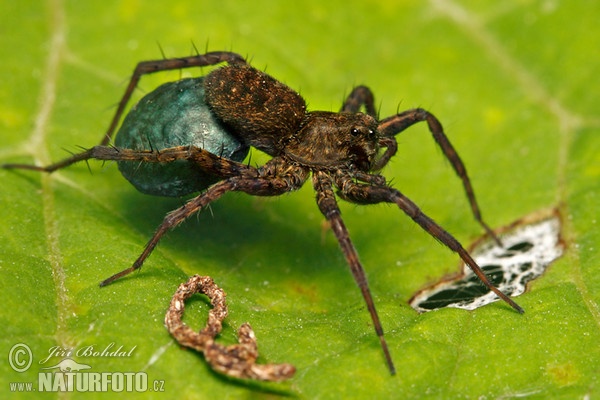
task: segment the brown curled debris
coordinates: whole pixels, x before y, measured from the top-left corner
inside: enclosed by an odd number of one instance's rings
[[[165,317],[165,325],[172,336],[182,345],[204,353],[205,359],[214,370],[229,376],[237,378],[267,381],[281,381],[289,379],[295,374],[295,367],[290,364],[255,364],[258,354],[256,338],[252,329],[248,323],[242,324],[238,331],[238,345],[225,346],[215,343],[215,338],[222,330],[222,322],[228,313],[226,301],[226,293],[216,285],[211,277],[194,275],[187,282],[180,285],[173,297]],[[209,312],[207,326],[197,333],[182,321],[185,305],[185,300],[196,293],[201,293],[207,295],[213,307]]]

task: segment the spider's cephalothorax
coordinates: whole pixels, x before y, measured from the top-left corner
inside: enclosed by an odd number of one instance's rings
[[[450,162],[462,182],[475,218],[490,235],[495,238],[491,230],[483,221],[465,167],[445,134],[439,121],[425,109],[411,109],[378,121],[371,91],[365,86],[355,87],[338,113],[318,111],[307,112],[305,101],[298,93],[266,74],[253,68],[238,54],[227,52],[212,52],[191,57],[142,62],[138,64],[109,128],[100,145],[46,167],[18,164],[3,165],[7,168],[21,168],[51,172],[79,161],[91,159],[112,160],[122,163],[157,163],[166,164],[185,161],[191,167],[213,178],[200,181],[186,177],[186,185],[195,184],[190,189],[201,193],[167,215],[133,266],[102,281],[101,287],[139,268],[166,232],[229,191],[241,191],[252,195],[273,196],[299,189],[311,175],[319,209],[329,222],[365,300],[391,372],[395,371],[363,269],[341,217],[336,197],[358,204],[394,203],[426,231],[460,256],[488,288],[519,312],[524,312],[514,301],[502,293],[492,284],[462,245],[451,235],[426,215],[407,197],[387,184],[384,177],[377,174],[397,151],[396,135],[415,123],[426,122],[436,142]],[[249,166],[189,143],[183,143],[169,148],[116,148],[107,145],[141,76],[158,71],[219,64],[224,62],[228,65],[210,72],[203,80],[203,97],[191,101],[201,108],[208,107],[216,122],[224,127],[209,126],[205,133],[218,137],[231,135],[240,142],[240,149],[251,145],[273,157],[262,168]]]
[[[206,101],[216,115],[245,143],[261,150],[274,157],[281,156],[299,165],[316,168],[332,169],[354,166],[365,172],[369,171],[378,151],[377,122],[372,116],[354,112],[333,113],[329,112],[307,112],[304,100],[298,93],[264,73],[248,65],[235,64],[212,71],[205,80]]]

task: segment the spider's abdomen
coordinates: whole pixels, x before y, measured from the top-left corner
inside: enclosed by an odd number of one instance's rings
[[[306,104],[302,97],[292,89],[268,75],[248,65],[230,65],[216,70],[207,75],[204,83],[206,92],[206,100],[215,114],[221,119],[240,140],[261,150],[273,156],[280,154],[283,146],[283,140],[298,131],[306,112]]]
[[[139,150],[158,150],[179,146],[193,146],[202,148],[214,154],[237,161],[242,161],[250,149],[229,132],[212,113],[205,101],[203,81],[205,77],[199,77],[164,84],[141,99],[126,117],[115,139],[115,145],[120,148]],[[220,179],[201,170],[187,160],[179,160],[168,164],[158,163],[141,163],[126,161],[117,162],[119,169],[125,178],[140,191],[147,194],[176,197],[204,190]]]

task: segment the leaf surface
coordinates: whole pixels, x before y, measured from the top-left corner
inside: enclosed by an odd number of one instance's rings
[[[136,61],[162,58],[157,42],[167,58],[193,54],[192,40],[200,50],[233,50],[252,59],[252,64],[303,93],[311,109],[337,110],[354,85],[367,84],[374,90],[382,117],[417,105],[431,110],[444,124],[447,134],[465,162],[487,221],[496,228],[544,208],[560,207],[566,253],[516,301],[527,311],[521,316],[499,302],[471,312],[449,309],[418,315],[406,303],[414,292],[429,282],[458,269],[458,257],[437,244],[394,207],[342,205],[343,214],[368,275],[398,374],[390,377],[362,299],[331,234],[324,230],[310,185],[295,193],[271,200],[231,194],[166,236],[140,272],[103,289],[97,283],[131,264],[166,213],[182,204],[182,200],[154,198],[135,193],[111,163],[80,164],[45,177],[33,172],[0,170],[0,279],[1,285],[0,348],[6,356],[15,344],[24,343],[32,350],[33,363],[27,372],[16,373],[8,362],[0,363],[0,386],[5,394],[10,382],[33,382],[36,388],[41,368],[57,364],[70,349],[83,352],[72,357],[95,372],[146,372],[151,390],[155,381],[164,382],[164,392],[142,393],[138,397],[227,398],[261,398],[283,396],[303,398],[428,398],[591,397],[597,396],[600,371],[600,233],[597,210],[600,193],[600,121],[597,105],[600,59],[598,22],[600,10],[592,2],[514,1],[393,1],[217,2],[172,1],[163,3],[52,0],[11,2],[0,17],[0,43],[5,52],[0,87],[1,162],[49,163],[100,141]],[[210,275],[228,294],[230,313],[221,341],[233,344],[238,325],[250,321],[259,340],[260,362],[289,362],[297,366],[297,377],[285,384],[268,384],[228,380],[212,372],[200,355],[176,345],[163,327],[164,313],[177,286],[192,274]],[[399,134],[400,152],[383,174],[466,245],[481,233],[471,216],[461,186],[423,125]],[[142,79],[140,94],[166,81],[208,72],[204,69],[159,74]],[[201,297],[189,303],[185,321],[198,329],[204,325],[208,307]],[[104,393],[73,392],[40,394],[52,398],[107,397]],[[94,355],[84,350],[100,352],[112,345],[132,352],[124,357]],[[251,163],[263,163],[267,158],[253,151]],[[53,349],[66,351],[40,364]],[[28,398],[27,392],[10,396]]]

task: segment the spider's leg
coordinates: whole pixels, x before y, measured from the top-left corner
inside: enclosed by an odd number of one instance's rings
[[[380,133],[385,137],[392,137],[419,122],[426,121],[435,141],[439,146],[461,180],[473,213],[475,219],[484,229],[488,235],[494,239],[499,246],[501,246],[501,242],[488,225],[484,222],[469,178],[465,167],[458,154],[448,139],[439,120],[432,114],[426,110],[419,108],[409,110],[384,119],[380,123],[378,129]],[[389,160],[380,160],[383,167]]]
[[[339,173],[336,179],[336,186],[343,188],[340,194],[344,199],[354,203],[365,204],[371,204],[383,202],[394,203],[410,217],[428,233],[447,247],[458,254],[461,258],[471,269],[480,280],[494,293],[518,312],[523,314],[524,310],[520,306],[509,297],[500,291],[487,277],[480,267],[459,242],[454,237],[421,211],[416,204],[397,190],[386,186],[378,186],[355,183],[350,177]]]
[[[75,154],[69,157],[48,166],[39,166],[27,164],[4,164],[1,168],[12,169],[25,169],[51,173],[55,171],[69,166],[75,163],[92,159],[108,161],[122,161],[155,162],[167,163],[177,160],[184,159],[192,161],[200,168],[217,176],[222,178],[252,173],[255,169],[244,164],[220,157],[200,148],[187,146],[182,146],[163,149],[159,151],[151,150],[140,150],[122,149],[110,146],[95,146],[80,153]]]
[[[208,166],[205,161],[216,163],[229,162],[234,164],[212,165],[215,175],[225,176],[229,174],[233,176],[215,184],[198,196],[190,200],[181,207],[167,214],[163,221],[145,247],[141,254],[132,266],[112,276],[101,282],[100,286],[105,286],[122,277],[140,268],[165,233],[178,225],[192,215],[200,211],[229,191],[241,191],[252,195],[269,196],[275,196],[295,190],[302,186],[309,173],[300,167],[288,167],[283,173],[273,175],[273,171],[281,171],[278,167],[281,159],[274,158],[264,166],[258,169],[217,157],[199,148],[199,157],[194,158],[190,155],[189,159],[203,166],[203,170]],[[205,159],[202,153],[208,153]],[[208,155],[212,155],[215,159],[210,159]],[[245,167],[245,169],[236,170],[240,167]]]
[[[78,162],[91,159],[118,161],[167,163],[179,160],[188,160],[204,171],[221,178],[226,179],[215,184],[200,195],[190,200],[183,206],[167,215],[141,254],[131,267],[116,274],[103,281],[100,285],[104,286],[123,276],[128,274],[140,268],[145,260],[150,254],[160,239],[169,229],[173,228],[187,218],[219,198],[225,193],[232,190],[237,190],[238,186],[248,180],[252,181],[259,176],[259,170],[250,166],[220,157],[200,148],[185,146],[164,149],[160,151],[123,149],[107,146],[94,146],[94,147],[77,154],[51,165],[45,167],[17,164],[7,164],[2,167],[28,169],[46,172],[51,172]]]
[[[358,258],[358,255],[351,241],[347,230],[341,218],[341,214],[332,188],[331,178],[325,172],[315,172],[313,176],[313,185],[317,193],[317,203],[320,210],[329,222],[334,233],[338,241],[356,282],[360,289],[372,319],[376,333],[379,338],[389,370],[393,374],[395,374],[395,368],[384,335],[383,331],[368,284],[364,270]]]
[[[342,112],[350,112],[355,113],[359,112],[362,106],[364,106],[367,114],[377,119],[377,112],[375,109],[374,101],[374,97],[372,91],[368,87],[364,86],[356,86],[348,96],[345,101],[341,109]]]
[[[135,68],[125,92],[119,103],[114,116],[107,130],[100,143],[101,145],[105,145],[109,143],[129,100],[143,75],[149,74],[161,71],[215,65],[222,62],[235,63],[245,63],[244,58],[236,53],[220,51],[216,51],[200,55],[186,57],[144,61],[138,63]]]
[[[140,80],[143,75],[149,74],[161,71],[215,65],[224,62],[231,64],[246,63],[245,59],[236,53],[220,51],[215,51],[204,54],[180,58],[176,58],[145,61],[138,63],[134,70],[124,94],[118,104],[117,109],[109,126],[100,143],[101,147],[107,145],[110,141],[125,109],[125,108]],[[32,165],[22,164],[7,164],[0,166],[3,168],[15,168],[49,172],[66,167],[76,162],[95,157],[86,157],[86,153],[92,150],[92,149],[85,152],[77,154],[62,161],[47,167],[40,167]]]
[[[167,214],[163,221],[146,245],[142,253],[135,261],[132,266],[106,279],[100,283],[100,286],[105,286],[126,275],[142,267],[143,263],[154,249],[164,234],[171,229],[175,227],[189,217],[204,208],[227,192],[233,190],[235,183],[231,180],[227,180],[216,183],[200,195],[190,200],[181,207]]]
[[[94,147],[84,151],[80,153],[75,154],[70,157],[64,159],[55,163],[45,166],[39,166],[31,164],[27,164],[13,163],[2,164],[1,167],[5,169],[21,169],[32,170],[42,172],[46,172],[50,173],[60,169],[64,168],[81,161],[85,161],[96,158],[92,155]]]

